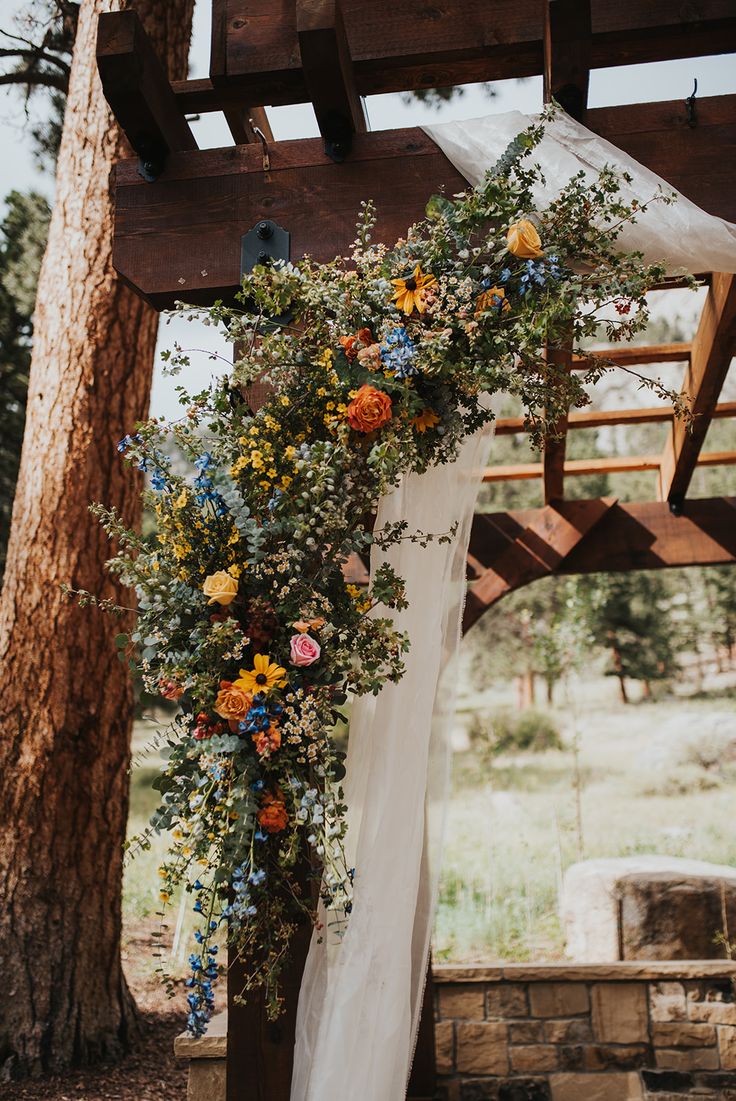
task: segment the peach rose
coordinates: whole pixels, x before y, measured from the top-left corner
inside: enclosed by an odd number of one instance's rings
[[[280,793],[278,795],[268,793],[263,798],[261,808],[258,812],[257,816],[259,823],[267,832],[272,833],[280,832],[288,826],[289,816],[283,798]]]
[[[226,606],[232,602],[237,594],[238,588],[238,581],[225,571],[219,571],[206,577],[202,587],[204,594],[209,597],[208,604],[211,605],[215,603]]]
[[[268,729],[264,731],[260,731],[252,735],[252,741],[254,742],[256,751],[259,756],[272,753],[280,748],[281,744],[281,731],[272,720]]]
[[[171,701],[177,701],[183,696],[185,689],[176,681],[172,679],[167,679],[161,678],[158,683],[160,694],[165,698]]]
[[[321,654],[321,649],[319,643],[306,633],[299,633],[291,637],[290,644],[290,663],[295,666],[300,667],[304,667],[312,665],[318,660]]]
[[[241,688],[231,682],[222,680],[220,684],[220,689],[215,704],[214,709],[218,715],[227,720],[243,721],[252,705],[252,696]]]
[[[391,399],[387,394],[365,383],[358,391],[355,397],[348,406],[347,415],[351,427],[358,431],[366,433],[375,431],[391,419]]]
[[[529,219],[522,219],[512,225],[507,232],[507,247],[512,254],[524,259],[533,259],[542,255],[541,240],[534,224]]]

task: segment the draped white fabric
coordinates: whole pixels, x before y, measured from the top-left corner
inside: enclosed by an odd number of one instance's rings
[[[718,271],[736,273],[736,225],[709,214],[680,194],[674,204],[655,203],[632,225],[625,227],[619,239],[622,250],[641,250],[647,262],[666,261],[670,270],[683,267],[692,272]],[[558,112],[547,125],[543,139],[531,154],[531,160],[542,167],[547,182],[535,188],[534,196],[540,207],[547,204],[573,175],[582,170],[592,179],[606,164],[632,176],[631,182],[623,184],[622,192],[625,199],[648,200],[661,188],[668,193],[675,191],[671,185],[628,155],[563,112]],[[471,120],[424,127],[425,131],[439,146],[454,166],[475,186],[479,184],[488,168],[492,166],[515,136],[539,118],[514,111]]]
[[[403,1101],[421,1007],[438,872],[449,773],[449,724],[454,708],[455,666],[464,601],[466,553],[481,471],[487,457],[490,431],[467,438],[456,462],[404,477],[397,489],[381,500],[376,527],[405,518],[409,529],[439,534],[459,525],[450,544],[431,543],[424,549],[406,540],[371,557],[372,571],[385,560],[407,581],[408,609],[395,615],[395,621],[412,639],[405,676],[398,685],[387,685],[377,697],[364,697],[355,702],[351,717],[346,783],[350,858],[356,868],[354,907],[343,940],[313,938],[300,993],[291,1101]]]

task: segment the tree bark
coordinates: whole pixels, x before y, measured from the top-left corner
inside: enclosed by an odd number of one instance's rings
[[[5,982],[0,1028],[0,1062],[6,1077],[41,1073],[122,1055],[135,1033],[135,1011],[122,974],[120,956],[122,844],[127,816],[132,693],[125,668],[116,658],[113,636],[127,627],[94,609],[81,609],[61,596],[62,582],[119,600],[122,594],[104,572],[111,548],[87,506],[96,499],[115,506],[132,527],[140,523],[140,485],[123,469],[114,445],[147,412],[158,316],[117,279],[111,265],[112,209],[111,169],[120,155],[130,155],[103,99],[95,62],[97,14],[114,6],[135,7],[174,79],[185,77],[194,0],[143,0],[115,5],[108,0],[82,0],[57,173],[57,194],[39,283],[27,417],[0,613],[0,798],[4,813],[0,828],[0,965]]]

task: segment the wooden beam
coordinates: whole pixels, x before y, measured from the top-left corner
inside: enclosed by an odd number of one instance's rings
[[[171,89],[166,71],[134,10],[101,13],[99,17],[96,53],[97,63],[105,97],[133,149],[140,156],[141,169],[149,179],[160,175],[170,152],[197,150],[197,143]]]
[[[673,422],[661,461],[660,497],[669,502],[674,511],[680,510],[696,466],[702,459],[700,452],[724,382],[736,349],[736,277],[715,272],[693,343],[690,363],[686,374],[682,392],[689,396],[691,409],[696,419],[690,428],[680,419]]]
[[[467,183],[420,128],[355,135],[352,157],[339,167],[326,158],[319,138],[275,143],[271,148],[271,171],[264,175],[260,150],[253,145],[171,154],[164,175],[152,187],[139,179],[136,163],[122,161],[116,169],[116,213],[114,260],[117,270],[153,304],[164,309],[179,299],[204,302],[234,294],[239,286],[239,238],[262,218],[275,218],[291,232],[293,258],[308,252],[319,262],[349,249],[361,200],[371,197],[377,203],[379,219],[373,239],[392,242],[423,214],[428,195],[443,188],[450,194],[464,189]],[[699,127],[678,132],[676,118],[683,112],[682,103],[634,105],[622,108],[588,112],[588,125],[624,149],[634,126],[636,136],[650,127],[638,158],[677,186],[714,213],[736,219],[736,142],[727,138],[736,119],[736,95],[699,101]],[[684,180],[680,177],[688,160],[705,169]],[[672,163],[668,149],[675,142],[681,162]]]
[[[342,5],[336,0],[296,0],[296,26],[305,84],[314,108],[318,125],[325,142],[325,152],[336,162],[341,163],[352,148],[353,134],[367,131],[365,115],[356,84],[342,13]]]
[[[570,413],[568,417],[568,430],[665,422],[672,421],[676,413],[672,406],[664,406],[622,409],[594,410]],[[529,429],[525,417],[498,418],[494,423],[495,435],[525,434]],[[736,417],[736,402],[724,402],[717,405],[712,412],[712,418],[725,418]]]
[[[588,459],[566,460],[563,473],[568,476],[576,476],[606,473],[617,473],[659,470],[661,465],[661,455],[641,455],[637,456],[609,457]],[[543,476],[544,468],[542,463],[527,463],[523,464],[501,465],[486,468],[481,481],[488,483],[535,479]],[[703,452],[698,458],[698,465],[706,466],[729,465],[736,465],[736,451]]]
[[[546,0],[544,7],[544,56],[543,87],[544,101],[548,103],[554,100],[560,104],[568,114],[579,121],[584,122],[587,107],[591,54],[592,25],[590,0]]]
[[[342,0],[348,46],[353,60],[357,90],[361,95],[539,75],[544,69],[544,9],[539,0],[448,0],[432,5],[398,5],[392,0]],[[736,16],[731,0],[703,0],[687,5],[654,0],[645,4],[612,3],[608,0],[592,0],[591,68],[598,68],[736,51]],[[276,105],[309,100],[308,90],[300,65],[294,0],[213,0],[213,80],[237,83],[248,90],[249,101]]]
[[[689,362],[691,353],[691,344],[684,342],[657,345],[615,345],[605,348],[593,349],[585,355],[574,355],[573,360],[573,370],[586,370],[595,365],[596,359],[604,359],[623,367],[644,365],[654,363],[679,362]]]
[[[466,607],[465,628],[469,628],[484,612],[506,594],[549,574],[593,573],[694,566],[736,564],[736,497],[686,501],[682,517],[675,518],[664,502],[627,503],[602,500],[561,502],[558,506],[489,514],[475,514],[469,549],[478,580],[470,588]]]
[[[507,593],[553,572],[578,543],[602,518],[615,502],[613,498],[602,498],[594,501],[578,502],[562,502],[532,511],[527,521],[519,523],[513,537],[505,539],[505,545],[498,547],[490,565],[486,547],[477,537],[477,523],[473,529],[475,535],[471,534],[470,553],[487,567],[468,592],[463,620],[463,632],[467,631],[485,610]]]

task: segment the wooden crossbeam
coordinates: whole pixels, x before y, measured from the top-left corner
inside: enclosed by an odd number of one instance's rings
[[[357,88],[342,13],[342,5],[336,0],[296,0],[296,26],[304,79],[328,156],[338,162],[343,161],[352,148],[353,134],[367,131],[366,118]]]
[[[341,4],[357,88],[362,95],[543,74],[544,8],[538,0],[447,0],[433,5],[397,4],[392,0],[342,0]],[[697,4],[648,3],[628,4],[592,0],[591,68],[596,68],[723,53],[736,50],[736,15],[731,0],[698,0]],[[300,67],[294,0],[213,0],[213,79],[241,84],[253,102],[275,105],[308,101],[308,88]]]
[[[660,470],[661,462],[661,455],[638,455],[569,460],[565,462],[564,473],[568,476]],[[485,470],[482,480],[487,483],[507,481],[528,480],[543,477],[544,468],[542,463],[526,463],[493,466]],[[730,465],[736,464],[736,451],[702,452],[697,459],[698,465],[707,466]]]
[[[197,150],[197,143],[171,89],[167,74],[134,10],[102,13],[99,17],[96,56],[98,68],[105,96],[119,124],[123,129],[147,176],[154,178],[160,174],[171,152]]]
[[[683,391],[690,398],[690,406],[695,418],[693,425],[688,427],[682,420],[674,421],[661,459],[660,498],[668,501],[674,512],[680,510],[696,466],[704,458],[700,452],[733,356],[736,352],[736,276],[715,273],[706,299],[697,331],[693,341],[689,367],[686,373]]]
[[[665,502],[628,503],[603,500],[561,502],[558,506],[489,514],[475,514],[470,542],[470,560],[476,579],[469,591],[464,624],[467,630],[484,612],[506,594],[549,574],[569,574],[712,565],[736,564],[736,497],[686,501],[681,518],[674,518]]]
[[[568,417],[568,430],[637,424],[666,422],[674,420],[675,412],[673,406],[663,406],[605,410],[594,410],[570,413]],[[495,435],[525,434],[528,430],[528,425],[525,417],[498,418],[494,423]],[[736,417],[736,402],[724,402],[716,405],[711,414],[713,419]]]
[[[596,359],[603,359],[624,367],[637,366],[655,363],[680,362],[688,362],[691,354],[691,346],[687,341],[657,345],[615,345],[600,349],[593,349],[585,355],[576,354],[573,358],[572,365],[574,370],[586,370],[595,365]]]
[[[466,182],[420,127],[356,135],[351,157],[340,166],[326,158],[321,139],[280,142],[271,146],[271,170],[264,174],[260,149],[252,145],[170,155],[163,177],[150,186],[140,179],[135,163],[124,161],[117,166],[114,262],[117,270],[153,304],[164,309],[179,299],[207,302],[234,294],[239,286],[239,238],[262,218],[274,218],[291,231],[293,258],[308,252],[320,262],[350,249],[361,199],[374,198],[379,212],[374,238],[391,243],[422,215],[429,195],[443,187],[449,195],[465,188]],[[736,219],[736,145],[727,139],[736,118],[736,95],[699,100],[697,129],[687,128],[682,102],[645,104],[588,111],[588,124],[604,137],[627,150],[713,213]]]
[[[581,502],[562,502],[534,511],[527,522],[517,524],[518,531],[492,559],[468,593],[463,620],[463,631],[467,631],[486,609],[496,602],[505,594],[555,571],[580,540],[598,523],[615,502],[613,498],[603,498],[593,501]],[[489,563],[487,549],[478,537],[477,522],[474,526],[469,549],[472,556],[480,562]],[[493,524],[492,516],[487,523]]]

